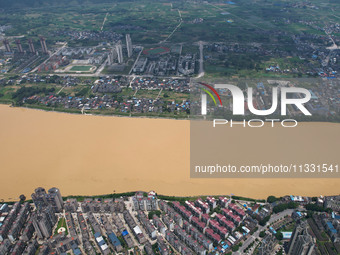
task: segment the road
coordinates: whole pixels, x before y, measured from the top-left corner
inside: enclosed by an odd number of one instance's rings
[[[106,15],[104,19],[100,30],[103,31],[103,28],[107,19],[107,17],[109,13],[106,13]]]
[[[161,90],[160,90],[158,95],[157,96],[155,100],[157,100],[160,96],[163,89],[162,87]]]
[[[338,47],[331,35],[332,34],[330,34],[326,32],[325,32],[326,34],[333,43],[333,45],[329,47],[325,48],[331,51],[329,53],[323,62],[323,66],[328,66],[330,60],[330,56],[331,56],[333,50],[335,50],[340,49],[340,47]]]
[[[179,15],[180,19],[180,22],[171,33],[165,40],[159,42],[160,44],[166,42],[176,31],[182,24],[183,21],[182,16],[180,10],[178,10]]]
[[[340,49],[339,45],[338,47],[337,45],[331,35],[332,34],[328,34],[326,33],[329,37],[329,38],[333,43],[333,45],[329,47],[326,48],[330,50],[332,50],[330,51]]]
[[[63,86],[56,94],[57,95],[67,86]]]
[[[139,59],[141,54],[143,51],[144,47],[141,47],[140,51],[134,63],[129,72],[129,76],[131,74],[135,66]]]
[[[290,209],[286,210],[277,214],[272,215],[270,219],[265,226],[261,226],[253,235],[249,236],[247,240],[245,240],[243,244],[240,248],[239,251],[231,253],[234,255],[240,255],[244,254],[243,251],[245,249],[257,238],[259,238],[259,234],[264,230],[272,223],[278,220],[279,219],[292,214],[295,209]]]
[[[71,73],[73,74],[67,73],[49,73],[48,75],[52,76],[55,75],[63,77],[67,76],[78,77],[91,77],[106,76],[106,74],[102,74],[97,71],[98,72],[92,73],[82,73],[84,74],[78,73]],[[156,77],[158,76],[150,75],[146,75],[148,74],[142,75],[123,75],[123,74],[119,76],[131,78],[135,77],[136,78],[144,78],[142,77],[151,78]],[[185,79],[185,77],[181,76],[162,76],[163,79]],[[109,75],[111,76],[115,75],[113,74]]]
[[[102,65],[98,68],[94,74],[94,76],[100,76],[100,75],[102,71],[105,67],[108,61],[108,59],[106,59]]]
[[[136,223],[139,227],[146,238],[148,242],[150,242],[152,245],[156,243],[157,242],[156,240],[152,240],[146,231],[144,227],[140,221],[138,220],[135,212],[133,209],[134,206],[133,205],[132,197],[130,197],[128,201],[129,202],[125,202],[127,208],[130,214]],[[139,245],[137,245],[141,252],[143,251],[144,244],[140,244],[137,239],[136,242]],[[148,217],[147,214],[146,217]],[[131,234],[132,236],[132,231]]]

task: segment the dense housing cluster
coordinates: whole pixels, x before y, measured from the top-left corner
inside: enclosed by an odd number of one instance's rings
[[[47,191],[40,187],[32,195],[32,201],[26,201],[22,195],[20,202],[0,204],[0,254],[93,254],[124,254],[125,252],[168,255],[176,253],[181,254],[230,254],[237,251],[241,254],[273,254],[280,251],[290,255],[324,254],[335,254],[340,251],[340,196],[318,197],[287,196],[280,198],[268,197],[267,201],[228,196],[180,198],[161,196],[152,191],[109,195],[101,197],[76,197],[62,198],[59,188],[52,188]]]

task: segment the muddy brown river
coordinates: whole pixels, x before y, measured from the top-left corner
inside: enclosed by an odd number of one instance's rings
[[[340,179],[191,179],[189,170],[190,160],[190,122],[186,120],[177,120],[79,115],[10,107],[6,105],[0,105],[0,170],[1,174],[0,199],[7,200],[15,200],[22,194],[29,196],[37,186],[48,188],[55,186],[60,188],[63,195],[93,195],[142,190],[146,191],[153,190],[160,194],[184,196],[230,194],[258,198],[265,198],[269,195],[285,195],[289,194],[314,196],[339,194]],[[300,139],[305,140],[308,146],[304,146],[303,151],[299,157],[310,161],[309,152],[319,146],[320,153],[339,151],[340,137],[340,124],[324,123],[303,123],[297,128],[301,129],[289,140]],[[272,153],[268,147],[264,138],[262,153]],[[270,129],[263,129],[263,137],[270,138]]]

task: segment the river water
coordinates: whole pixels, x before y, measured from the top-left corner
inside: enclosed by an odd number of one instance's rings
[[[152,119],[146,118],[111,117],[68,114],[21,108],[15,108],[0,104],[0,170],[1,174],[0,199],[7,200],[16,200],[20,194],[25,194],[28,198],[37,186],[48,188],[55,186],[60,188],[63,195],[93,195],[142,190],[146,191],[155,190],[158,194],[185,196],[230,194],[258,198],[265,198],[269,195],[285,195],[289,194],[314,196],[339,194],[340,179],[191,179],[189,170],[190,160],[190,122],[186,120]],[[308,145],[303,150],[302,156],[309,162],[308,151],[314,146],[313,137],[322,135],[324,143],[328,148],[319,148],[321,153],[334,150],[339,152],[340,124],[324,123],[302,123],[299,128],[305,129],[303,138],[297,136],[296,139],[305,139]],[[263,129],[263,138],[268,134],[268,129]],[[301,130],[296,134],[301,136]],[[294,136],[288,139],[295,140]],[[325,133],[325,127],[329,127]]]

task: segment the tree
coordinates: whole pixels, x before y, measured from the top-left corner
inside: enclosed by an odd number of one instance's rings
[[[289,202],[288,205],[288,209],[296,209],[298,206],[298,204],[293,202]]]
[[[259,223],[261,226],[265,226],[268,221],[269,221],[270,217],[269,215],[267,216],[261,220],[260,219]]]
[[[282,240],[283,238],[283,234],[281,232],[277,232],[276,235],[275,235],[278,240]]]
[[[25,86],[18,89],[14,94],[13,92],[12,98],[16,100],[18,103],[22,101],[25,98],[27,98],[34,95],[42,94],[46,95],[55,91],[55,88],[51,88],[29,87],[25,87]]]
[[[239,250],[239,246],[237,245],[236,245],[232,247],[232,251],[235,252]]]
[[[279,199],[274,196],[268,196],[267,201],[269,203],[273,203],[279,200]]]
[[[259,237],[263,238],[266,234],[265,231],[261,231],[259,234]]]
[[[159,218],[161,214],[161,211],[157,210],[154,211],[150,211],[148,214],[148,218],[151,219],[152,219],[154,215],[157,215]]]
[[[66,97],[66,93],[62,91],[62,93],[61,91],[58,95],[61,97]]]
[[[294,209],[298,207],[298,204],[293,202],[289,202],[288,204],[281,204],[274,207],[273,210],[274,213],[278,213],[283,211],[287,209]]]

